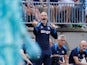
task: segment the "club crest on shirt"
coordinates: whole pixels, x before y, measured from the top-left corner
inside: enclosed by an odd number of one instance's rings
[[[62,50],[62,54],[64,54],[64,50]]]
[[[41,26],[41,30],[43,27],[44,26]]]

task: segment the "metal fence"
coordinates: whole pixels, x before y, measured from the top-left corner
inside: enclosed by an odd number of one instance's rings
[[[34,19],[38,21],[40,21],[40,14],[43,10],[44,11],[48,13],[48,21],[56,24],[85,24],[86,23],[85,18],[86,17],[85,14],[85,8],[84,4],[80,3],[76,4],[78,3],[68,3],[54,2],[30,2],[26,1],[28,2],[22,1],[23,15],[23,21],[24,19],[25,23],[30,24]]]

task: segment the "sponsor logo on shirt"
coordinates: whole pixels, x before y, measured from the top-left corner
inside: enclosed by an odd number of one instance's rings
[[[41,29],[41,33],[50,34],[50,31],[42,30]]]

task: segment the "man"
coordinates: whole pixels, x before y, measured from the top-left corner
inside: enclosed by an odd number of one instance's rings
[[[39,60],[37,60],[36,65],[42,65],[42,63],[45,65],[50,65],[51,61],[50,63],[51,60],[50,59],[51,51],[49,43],[49,37],[50,33],[56,40],[57,36],[57,32],[55,26],[56,25],[51,24],[49,27],[48,23],[48,19],[47,14],[46,12],[42,12],[41,15],[41,21],[39,22],[34,21],[33,23],[32,23],[34,27],[34,31],[33,31],[36,37],[36,41],[39,45],[41,47],[42,53],[42,54]]]
[[[28,56],[26,51],[27,49],[24,43],[22,46],[22,50],[21,48],[20,53],[24,61],[23,65],[24,64],[25,65],[33,65]]]
[[[87,58],[87,52],[85,51],[87,46],[87,42],[83,40],[82,40],[79,46],[79,47],[76,48],[72,50],[69,58],[69,63],[75,65],[87,65],[87,64],[83,63],[82,64],[82,59],[86,58],[85,59]]]
[[[60,35],[58,38],[58,43],[53,45],[51,49],[52,49],[52,57],[51,55],[52,59],[52,64],[50,65],[68,65],[67,50],[68,49],[64,46],[66,39],[65,41],[65,36],[64,35]]]

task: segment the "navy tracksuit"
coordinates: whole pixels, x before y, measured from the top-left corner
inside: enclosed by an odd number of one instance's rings
[[[81,52],[79,47],[76,48],[72,50],[70,55],[69,58],[69,63],[75,65],[76,65],[74,59],[73,58],[74,56],[78,57],[78,58],[80,62],[83,58],[87,58],[87,51],[85,51]]]
[[[67,49],[65,45],[64,45],[60,48],[59,48],[57,43],[55,44],[51,47],[52,53],[52,55],[56,54],[60,56],[58,57],[52,57],[52,61],[51,65],[60,65],[58,62],[59,60],[63,62],[64,56],[65,55],[67,55]]]
[[[36,65],[42,65],[43,62],[44,64],[45,65],[51,65],[50,62],[51,64],[51,59],[50,61],[51,57],[50,59],[51,51],[49,43],[49,36],[50,34],[55,38],[57,39],[57,33],[56,29],[52,29],[51,27],[47,25],[45,27],[40,21],[37,25],[37,26],[34,27],[34,31],[33,31],[36,37],[36,41],[39,45],[42,51],[42,53],[40,59],[36,61]]]

